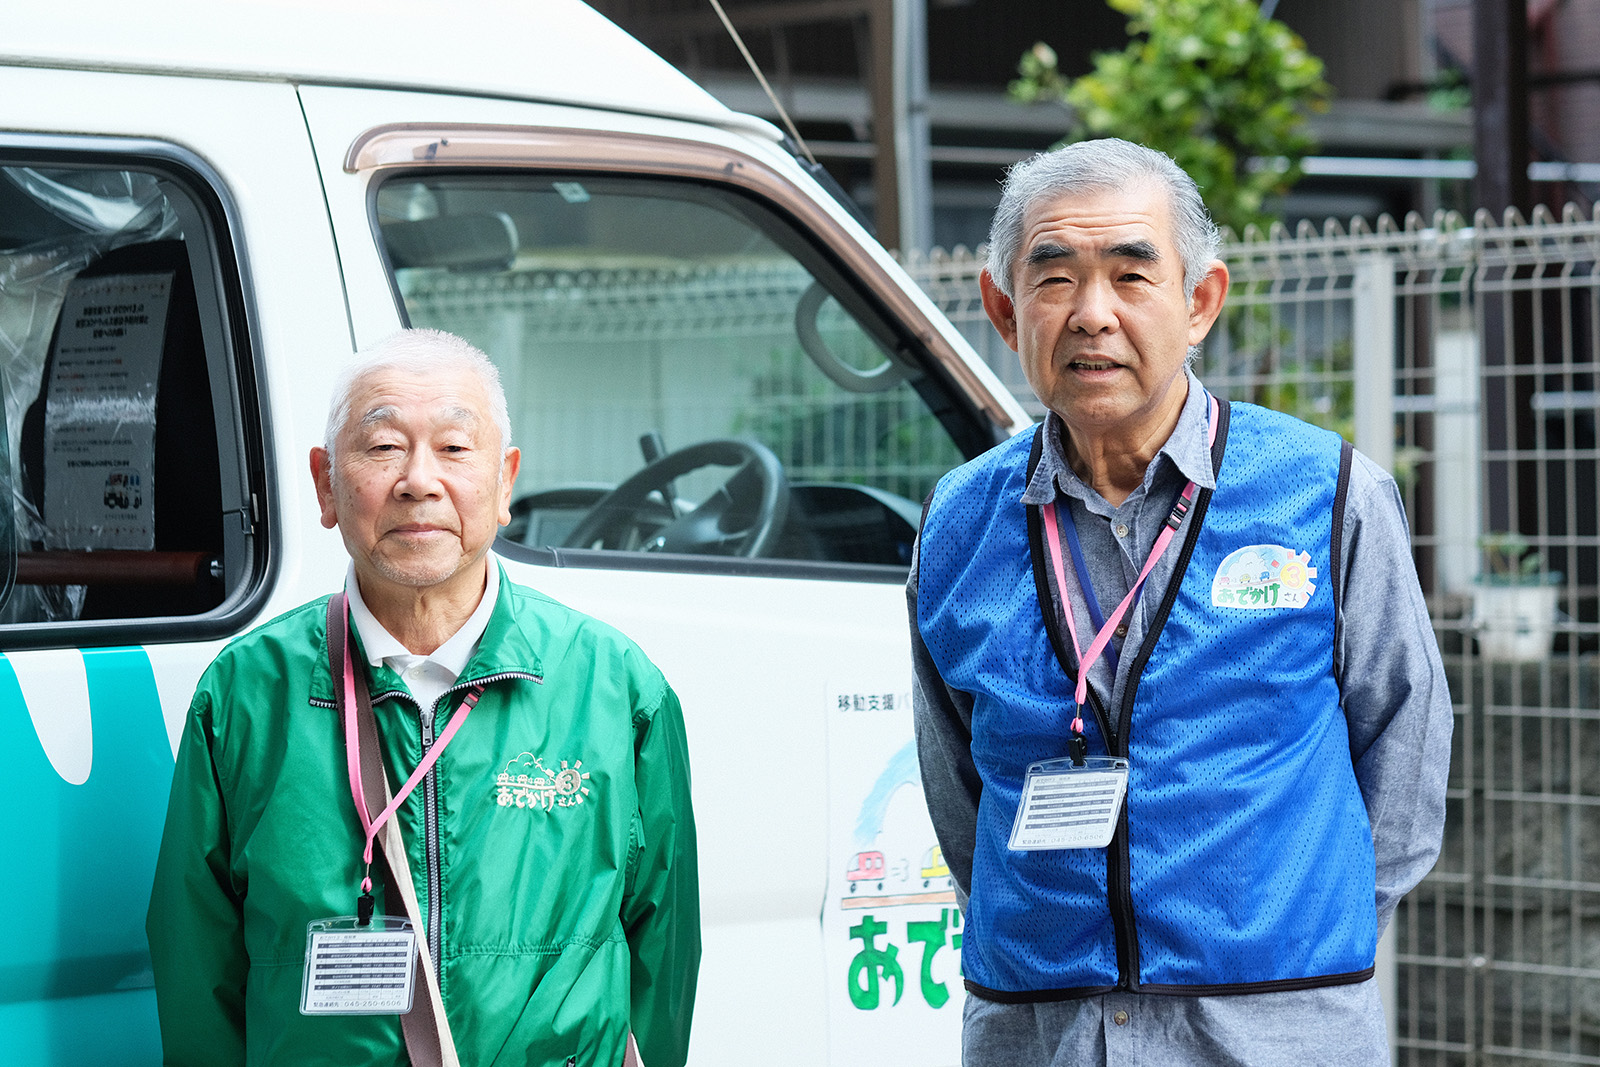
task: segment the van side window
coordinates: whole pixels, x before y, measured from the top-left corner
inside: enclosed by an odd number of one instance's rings
[[[378,188],[377,226],[410,325],[440,328],[469,338],[496,360],[506,387],[522,468],[504,541],[565,552],[571,563],[600,562],[584,550],[657,554],[658,566],[698,566],[684,557],[731,556],[795,563],[907,566],[924,498],[941,474],[965,460],[949,399],[872,306],[808,241],[769,207],[737,192],[684,180],[521,172],[396,176]]]
[[[218,256],[219,213],[201,194],[199,179],[159,164],[74,163],[53,155],[47,161],[0,157],[0,479],[0,647],[40,643],[40,624],[51,624],[78,644],[129,638],[119,621],[140,620],[142,634],[153,620],[213,615],[242,588],[252,570],[246,469],[234,351],[242,334],[229,309],[238,281]]]

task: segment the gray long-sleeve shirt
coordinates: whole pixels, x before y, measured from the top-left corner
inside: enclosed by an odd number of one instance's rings
[[[1341,542],[1340,643],[1334,651],[1355,772],[1372,825],[1377,870],[1376,913],[1381,933],[1400,898],[1430,870],[1440,847],[1453,718],[1443,669],[1410,554],[1409,536],[1397,488],[1391,477],[1357,452],[1351,473]],[[1120,993],[1049,1004],[1003,1004],[968,997],[962,1049],[966,1066],[1068,1064],[1367,1064],[1387,1061],[1386,1035],[1375,981],[1298,991],[1207,997]],[[1115,508],[1066,465],[1060,418],[1048,416],[1041,459],[1021,499],[1027,504],[1064,501],[1076,525],[1087,569],[1101,608],[1110,614],[1136,580],[1185,481],[1215,487],[1207,440],[1208,406],[1203,388],[1191,372],[1188,397],[1173,434],[1150,465],[1141,486]],[[946,687],[917,630],[915,563],[907,587],[912,631],[916,736],[927,805],[964,907],[970,884],[980,783],[971,755],[971,695]],[[1174,572],[1179,553],[1173,548],[1157,562],[1116,646],[1138,648]],[[1089,682],[1109,712],[1120,707],[1134,656],[1127,655],[1113,669],[1108,655],[1090,667]],[[1086,648],[1094,631],[1070,556],[1064,568],[1078,633]],[[1061,595],[1048,575],[1054,611],[1061,611]]]

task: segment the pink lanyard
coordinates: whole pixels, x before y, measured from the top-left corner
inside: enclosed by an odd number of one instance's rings
[[[1045,531],[1058,593],[1079,666],[1075,695],[1075,715],[1070,728],[1074,735],[1083,734],[1082,709],[1086,701],[1089,672],[1108,644],[1121,618],[1136,598],[1143,583],[1172,540],[1189,507],[1197,487],[1189,480],[1165,523],[1138,578],[1122,601],[1109,615],[1086,651],[1080,645],[1073,612],[1066,586],[1059,523],[1054,502],[1044,507]],[[1217,431],[1218,401],[1208,395],[1209,403],[1208,445],[1214,445]]]
[[[363,893],[371,893],[370,870],[375,838],[384,824],[407,798],[435,763],[456,734],[482,693],[482,687],[475,687],[467,692],[456,713],[389,804],[375,819],[371,818],[361,784],[359,741],[356,719],[356,697],[352,648],[349,638],[349,625],[347,615],[344,621],[344,705],[343,712],[348,772],[353,800],[365,834],[363,861],[367,868],[361,886]]]

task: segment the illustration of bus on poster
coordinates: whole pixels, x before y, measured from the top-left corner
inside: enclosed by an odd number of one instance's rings
[[[831,864],[823,924],[829,972],[829,1038],[832,1057],[841,1063],[851,1048],[881,1047],[886,1030],[906,1055],[898,1061],[936,1067],[959,1063],[963,992],[960,970],[961,921],[953,887],[926,810],[914,745],[909,682],[900,680],[885,684],[830,687],[827,696],[829,772],[829,856]]]

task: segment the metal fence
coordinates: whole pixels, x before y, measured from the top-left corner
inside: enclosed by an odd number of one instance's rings
[[[1406,504],[1418,568],[1451,684],[1456,718],[1444,852],[1432,873],[1402,904],[1392,928],[1397,974],[1390,1007],[1399,1063],[1425,1065],[1600,1064],[1600,694],[1597,690],[1600,564],[1600,456],[1595,437],[1600,398],[1600,220],[1568,212],[1560,221],[1541,211],[1532,221],[1410,217],[1404,223],[1253,233],[1224,247],[1232,278],[1229,302],[1196,370],[1219,396],[1262,402],[1339,431],[1395,475]],[[959,249],[912,260],[907,267],[1021,399],[1039,410],[1011,354],[988,324],[977,296],[978,255]]]

